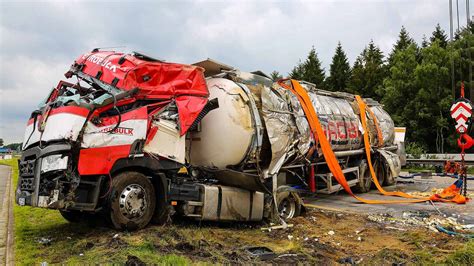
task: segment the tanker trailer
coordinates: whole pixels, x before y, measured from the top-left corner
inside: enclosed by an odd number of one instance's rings
[[[321,193],[332,193],[343,189],[333,178],[326,165],[320,149],[311,135],[306,117],[296,96],[264,76],[233,70],[228,70],[207,78],[207,83],[211,99],[218,98],[219,108],[206,115],[200,123],[200,129],[189,133],[188,158],[191,165],[202,172],[209,172],[223,185],[234,186],[250,190],[267,192],[272,190],[272,177],[276,177],[277,183],[272,192],[291,191],[280,193],[287,199],[276,199],[277,203],[282,201],[293,208],[288,213],[292,216],[298,213],[300,208],[296,206],[300,200],[292,187],[298,187]],[[358,192],[367,192],[373,187],[363,148],[362,128],[359,118],[359,109],[352,94],[319,90],[312,83],[300,82],[308,92],[326,135],[342,166],[349,184]],[[368,126],[371,143],[374,151],[373,162],[380,184],[392,185],[400,170],[400,161],[395,152],[398,148],[394,143],[394,123],[382,106],[372,99],[364,99],[375,116],[368,116]],[[311,188],[308,183],[310,174],[316,180]]]

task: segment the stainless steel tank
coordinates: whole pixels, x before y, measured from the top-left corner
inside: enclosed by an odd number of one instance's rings
[[[301,163],[310,151],[316,156],[321,155],[317,149],[312,148],[315,144],[304,113],[296,96],[276,83],[257,75],[237,71],[219,77],[206,79],[211,99],[218,98],[219,108],[210,112],[201,122],[200,130],[189,134],[188,160],[192,165],[211,169],[217,173],[223,172],[222,177],[229,185],[239,185],[243,183],[259,183],[255,176],[244,175],[235,171],[229,174],[228,170],[259,168],[258,175],[261,181],[279,171],[282,166]],[[329,141],[334,151],[354,150],[362,148],[363,134],[358,109],[353,95],[345,93],[337,93],[318,90],[312,84],[302,83],[303,87],[307,90]],[[393,144],[394,132],[393,121],[377,102],[368,100],[368,104],[377,118],[383,135],[385,146]],[[372,136],[377,136],[376,128],[372,125],[369,129]],[[368,115],[369,125],[373,119]],[[378,145],[376,137],[372,144]]]

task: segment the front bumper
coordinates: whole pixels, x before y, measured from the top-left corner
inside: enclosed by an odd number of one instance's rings
[[[40,202],[39,194],[40,184],[42,176],[41,171],[42,160],[46,157],[55,154],[64,154],[71,155],[71,144],[53,144],[42,148],[38,146],[30,148],[22,152],[22,156],[19,162],[19,178],[16,193],[16,203],[20,205],[37,206],[45,207],[44,202]]]

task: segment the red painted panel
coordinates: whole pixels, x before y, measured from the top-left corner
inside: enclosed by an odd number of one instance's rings
[[[88,175],[109,174],[112,167],[117,160],[128,156],[130,151],[131,145],[119,145],[117,146],[113,146],[93,148],[83,149],[80,152],[79,158],[78,169],[80,175]]]

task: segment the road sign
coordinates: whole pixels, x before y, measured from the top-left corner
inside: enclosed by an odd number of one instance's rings
[[[451,112],[451,116],[456,122],[456,126],[455,126],[458,133],[462,134],[467,132],[468,127],[471,121],[472,111],[472,106],[470,102],[468,100],[461,98],[460,100],[453,104],[450,110]]]

